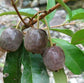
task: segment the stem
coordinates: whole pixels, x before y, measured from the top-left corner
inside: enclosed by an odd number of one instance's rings
[[[52,26],[50,26],[50,28],[54,28],[64,26],[68,25],[72,25],[76,24],[76,22],[72,22],[70,23],[63,24]],[[48,27],[45,27],[41,29],[45,30],[48,29],[46,28]]]
[[[18,29],[21,22],[22,21],[19,21],[16,26],[16,29]]]
[[[68,20],[66,20],[61,24],[62,26],[68,22]]]
[[[16,0],[15,3],[16,4],[17,4],[19,0]]]
[[[16,28],[17,29],[19,29],[19,26],[21,22],[21,20],[17,23]],[[29,17],[24,17],[23,20],[24,20]]]
[[[53,46],[53,44],[51,38],[49,27],[47,22],[45,18],[44,19],[45,23],[47,27],[49,38],[51,46]]]
[[[70,22],[72,23],[67,23],[63,25],[63,24],[52,26],[50,26],[50,28],[54,28],[64,26],[69,25],[73,25],[77,23],[75,22]],[[45,27],[43,28],[40,29],[47,30],[47,27]],[[40,26],[41,27],[43,24]],[[26,33],[25,32],[25,34],[26,34]]]
[[[44,10],[40,11],[38,11],[32,18],[32,19],[36,17],[38,14],[42,13],[46,13],[46,11]]]
[[[57,4],[53,7],[47,11],[40,15],[39,20],[43,19],[43,18],[52,12],[57,8],[61,6],[59,3]],[[27,27],[29,27],[37,22],[37,19],[32,20],[34,21],[29,22]],[[63,0],[65,3],[71,0]],[[35,14],[34,18],[37,14],[38,14],[39,13]],[[25,26],[24,30],[26,28]]]
[[[22,18],[16,6],[17,5],[15,5],[13,0],[11,0],[12,4],[14,8],[17,13],[17,14],[26,27],[27,27],[27,25]]]
[[[74,22],[70,23],[62,24],[58,25],[49,27],[52,28],[64,26],[69,25],[74,25],[76,23]]]
[[[40,28],[45,24],[43,23],[38,27]]]
[[[37,27],[39,30],[39,15],[38,13],[37,20]]]

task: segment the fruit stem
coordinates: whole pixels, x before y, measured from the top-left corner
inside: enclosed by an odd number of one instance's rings
[[[17,23],[16,28],[17,29],[19,29],[19,26],[21,22],[21,20]],[[29,17],[24,17],[23,20],[24,20]]]
[[[43,23],[38,27],[40,28],[45,24]]]
[[[47,27],[49,38],[51,47],[52,45],[53,47],[52,39],[51,41],[51,36],[48,24],[45,18],[44,19],[45,23]]]
[[[19,21],[16,26],[16,29],[19,29],[19,24],[20,26],[21,21]]]
[[[37,16],[37,27],[39,30],[39,13]]]

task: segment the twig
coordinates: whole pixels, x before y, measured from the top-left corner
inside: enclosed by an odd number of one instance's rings
[[[53,7],[47,11],[46,12],[46,13],[41,14],[39,18],[40,21],[42,19],[49,14],[57,8],[61,6],[59,3],[57,4]],[[37,19],[33,19],[35,20],[29,22],[28,24],[28,28],[29,27],[37,22]],[[65,3],[71,0],[63,0]],[[35,14],[36,17],[37,14],[39,13]],[[25,26],[24,30],[26,28]]]
[[[70,25],[74,25],[76,23],[74,22],[70,23],[67,23],[63,25],[61,24],[62,25],[51,26],[51,28],[53,28],[63,26]]]
[[[17,14],[26,27],[27,27],[27,25],[22,18],[16,6],[17,5],[15,5],[13,0],[11,0],[12,4],[14,8],[17,13]]]
[[[20,1],[16,0],[15,3],[16,4]]]
[[[37,20],[37,27],[39,30],[39,15],[38,13]]]
[[[32,17],[32,21],[34,17],[35,18],[38,14],[42,13],[46,13],[48,11],[42,10],[43,11],[39,11]]]
[[[77,24],[75,22],[71,22],[71,23],[62,24],[53,26],[50,26],[50,28],[54,28],[64,26],[68,25],[72,25]],[[45,30],[48,29],[46,28],[48,27],[45,27],[41,29]]]
[[[70,22],[72,23],[67,23],[63,25],[63,24],[52,26],[50,26],[50,28],[54,28],[64,26],[69,25],[73,25],[77,23],[75,22]],[[47,27],[45,27],[43,28],[40,29],[47,30]],[[41,27],[43,25],[42,23]],[[25,31],[24,34],[26,34]]]

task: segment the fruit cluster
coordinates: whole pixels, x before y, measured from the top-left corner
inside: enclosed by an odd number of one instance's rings
[[[48,39],[47,33],[43,30],[42,29],[30,28],[29,28],[24,38],[24,45],[26,50],[33,53],[37,53],[42,54],[43,60],[45,65],[49,70],[54,71],[58,70],[63,68],[64,64],[65,58],[63,50],[59,47],[55,46],[47,47]],[[0,37],[0,47],[5,50],[8,51],[13,52],[17,50],[20,46],[23,40],[23,33],[20,31],[14,28],[9,28],[5,29],[2,33]]]

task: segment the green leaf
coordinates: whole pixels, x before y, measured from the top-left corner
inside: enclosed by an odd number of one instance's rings
[[[7,53],[6,60],[3,72],[4,74],[5,75],[7,76],[5,77],[4,78],[4,83],[20,83],[21,81],[21,58],[22,46],[15,52],[11,52]]]
[[[47,9],[45,10],[48,10],[54,6],[55,6],[55,0],[50,1],[52,0],[47,0]],[[46,16],[46,18],[48,22],[54,17],[56,10],[53,11],[53,12]]]
[[[28,9],[20,9],[19,12],[20,14],[25,16],[32,17],[35,13],[36,15],[37,11],[31,8],[26,8]],[[8,11],[10,12],[5,12],[0,14],[0,16],[7,15],[17,15],[16,11]]]
[[[53,72],[54,77],[55,81],[55,83],[67,83],[67,78],[65,74],[63,69],[60,70],[56,72]]]
[[[74,20],[80,19],[84,19],[84,9],[80,8],[80,9],[73,10],[72,12],[72,16],[71,21]],[[66,20],[70,20],[68,14],[66,17]]]
[[[23,56],[23,64],[24,68],[22,76],[21,83],[49,83],[49,77],[47,73],[46,68],[43,63],[43,61],[41,55],[37,54],[28,53],[24,48],[24,53],[22,54]]]
[[[72,37],[73,33],[74,35],[73,31],[72,31],[68,29],[62,29],[50,28],[50,30],[61,32],[67,35]]]
[[[84,43],[84,29],[77,31],[72,37],[71,43],[75,45],[77,44],[81,44]]]
[[[72,73],[77,74],[81,74],[84,70],[84,55],[82,51],[77,47],[75,45],[71,44],[68,42],[64,40],[60,39],[53,38],[53,40],[52,38],[53,43],[57,43],[55,44],[59,46],[64,50],[65,56],[65,64],[68,68],[69,69],[70,69]]]
[[[84,51],[82,51],[83,52],[84,54]]]
[[[80,43],[82,44],[83,47],[84,45],[84,43]]]
[[[72,17],[72,12],[70,8],[62,1],[64,0],[57,0],[65,9],[68,13],[69,15],[69,19],[73,18]]]
[[[31,63],[30,59],[29,54],[24,48],[23,46],[22,60],[23,67],[24,67],[21,79],[21,83],[32,83],[32,75],[31,66],[30,61]]]

